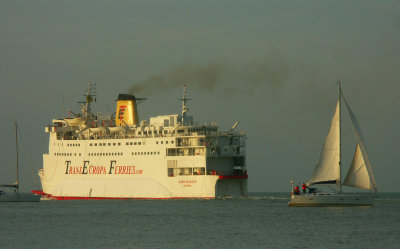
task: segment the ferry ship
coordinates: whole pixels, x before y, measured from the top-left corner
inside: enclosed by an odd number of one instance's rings
[[[65,118],[52,120],[52,125],[45,127],[45,132],[49,133],[49,152],[43,155],[43,168],[38,171],[42,186],[42,199],[66,200],[71,199],[163,199],[186,198],[212,198],[228,196],[243,196],[247,195],[246,143],[246,133],[234,131],[238,122],[228,131],[221,131],[215,122],[200,124],[194,122],[193,116],[188,115],[186,86],[184,85],[181,114],[164,115],[152,117],[148,120],[139,121],[137,105],[142,99],[129,94],[119,94],[117,102],[115,115],[103,117],[92,113],[91,104],[96,98],[95,84],[89,84],[84,101],[80,102],[82,112]]]

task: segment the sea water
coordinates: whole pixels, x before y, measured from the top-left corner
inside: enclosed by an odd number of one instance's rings
[[[246,198],[225,198],[209,200],[189,199],[167,200],[114,200],[42,201],[38,203],[0,203],[0,248],[353,248],[400,248],[400,193],[381,193],[374,207],[287,207],[288,193],[252,193]]]

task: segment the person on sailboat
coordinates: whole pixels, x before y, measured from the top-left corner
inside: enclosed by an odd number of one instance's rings
[[[305,183],[303,181],[302,187],[303,193],[306,194],[306,191],[307,187]]]
[[[299,187],[300,186],[296,186],[294,190],[294,194],[297,195],[299,195],[300,194]]]

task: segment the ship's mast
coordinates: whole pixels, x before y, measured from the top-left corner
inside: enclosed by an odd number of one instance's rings
[[[182,110],[181,121],[183,125],[186,121],[186,113],[188,112],[189,108],[186,104],[187,101],[192,99],[190,99],[186,98],[186,84],[184,84],[183,94],[183,98],[181,99],[182,101]]]
[[[342,192],[341,173],[341,146],[342,148],[341,141],[341,93],[341,85],[340,81],[338,81],[339,93],[338,101],[339,107],[339,174],[338,189],[338,193],[340,193]]]
[[[17,178],[16,183],[17,192],[19,195],[19,170],[18,153],[18,138],[17,127],[17,123],[15,120],[15,138],[16,144],[15,142],[16,146],[16,180]]]
[[[77,103],[82,103],[81,108],[84,117],[92,116],[90,103],[94,101],[96,102],[96,85],[93,83],[88,82],[88,89],[86,93],[84,94],[85,98],[85,101],[79,102]]]

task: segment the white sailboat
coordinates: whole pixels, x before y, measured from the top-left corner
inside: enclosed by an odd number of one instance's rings
[[[18,156],[18,141],[17,124],[15,121],[15,126],[16,158],[16,182],[13,184],[0,184],[0,202],[37,202],[40,200],[40,196],[32,193],[20,193],[19,184],[19,177]]]
[[[293,180],[292,183],[292,189],[291,198],[288,204],[290,206],[373,206],[377,191],[375,179],[372,170],[371,164],[368,157],[364,140],[357,120],[354,114],[350,108],[342,93],[339,81],[339,95],[336,109],[331,122],[330,128],[323,147],[319,160],[309,181],[306,185],[309,189],[308,193],[301,194],[293,190]],[[350,119],[357,144],[352,163],[343,183],[341,180],[341,100],[342,96],[346,106]],[[317,186],[323,184],[333,184],[337,185],[337,192],[322,192],[310,186]],[[342,193],[342,185],[362,189],[370,190],[372,192],[366,193]]]

